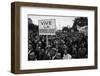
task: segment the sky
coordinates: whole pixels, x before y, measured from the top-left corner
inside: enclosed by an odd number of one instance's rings
[[[33,23],[37,25],[38,25],[38,20],[47,19],[56,19],[56,29],[60,30],[63,29],[61,28],[65,26],[72,27],[73,25],[74,19],[77,17],[73,16],[49,16],[45,15],[47,16],[41,15],[28,15],[28,18],[31,18]]]

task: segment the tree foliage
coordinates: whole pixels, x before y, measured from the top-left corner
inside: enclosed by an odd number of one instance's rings
[[[86,17],[78,17],[76,18],[75,19],[73,25],[72,29],[73,28],[75,30],[77,30],[77,26],[81,27],[89,25],[88,24],[88,18]]]

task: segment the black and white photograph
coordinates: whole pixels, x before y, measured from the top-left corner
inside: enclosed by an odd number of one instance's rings
[[[88,57],[88,17],[72,16],[67,16],[47,15],[43,15],[29,14],[28,17],[28,61],[32,61],[45,60],[56,60],[79,59],[87,59]]]

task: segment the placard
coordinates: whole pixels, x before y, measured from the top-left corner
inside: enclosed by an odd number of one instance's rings
[[[39,35],[55,35],[56,27],[56,20],[54,19],[41,19],[43,20],[38,20],[39,26]]]

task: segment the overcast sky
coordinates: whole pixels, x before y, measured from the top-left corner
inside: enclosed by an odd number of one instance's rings
[[[28,18],[31,18],[33,23],[37,25],[38,25],[38,20],[47,19],[56,19],[56,29],[62,29],[62,27],[67,26],[72,27],[74,21],[73,21],[76,17],[62,16],[50,16],[36,15],[29,15]]]

